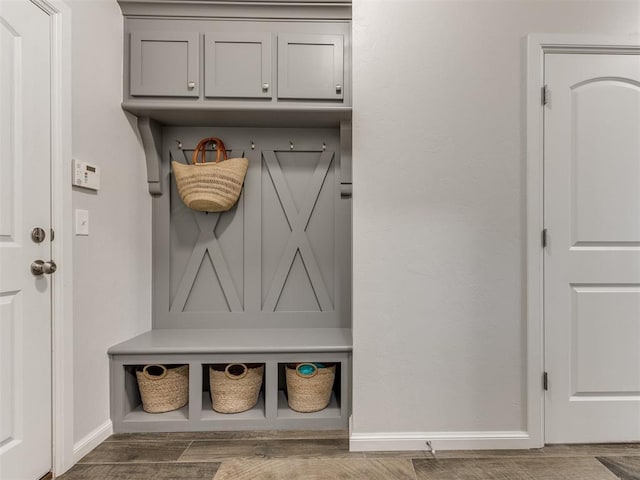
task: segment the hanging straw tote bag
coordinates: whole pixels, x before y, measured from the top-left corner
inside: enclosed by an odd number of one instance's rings
[[[187,404],[188,400],[189,374],[189,366],[185,365],[174,368],[168,368],[163,365],[146,365],[142,371],[136,371],[136,376],[141,397],[144,411],[151,413],[159,413],[166,412],[178,409]]]
[[[184,203],[191,209],[206,212],[222,212],[231,209],[239,198],[248,166],[248,158],[238,158],[228,159],[226,149],[222,140],[216,137],[208,137],[201,140],[194,151],[191,165],[173,161],[172,166],[179,194]],[[206,163],[206,149],[209,144],[215,144],[217,152],[215,162]]]
[[[263,379],[264,365],[260,364],[247,364],[235,363],[226,365],[223,369],[217,366],[210,366],[210,390],[213,410],[222,413],[239,413],[253,408],[257,403]]]
[[[322,410],[328,406],[330,402],[332,390],[335,378],[336,365],[327,365],[311,363],[301,363],[299,364],[288,364],[286,367],[286,379],[288,402],[289,407],[295,411],[305,413],[314,412]]]

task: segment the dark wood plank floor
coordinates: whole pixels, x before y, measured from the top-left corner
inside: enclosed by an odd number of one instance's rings
[[[225,432],[134,434],[115,434],[87,455],[60,479],[65,480],[329,480],[588,480],[640,480],[640,444],[553,446],[533,450],[443,451],[433,455],[424,451],[398,452],[349,452],[347,431],[311,432]]]

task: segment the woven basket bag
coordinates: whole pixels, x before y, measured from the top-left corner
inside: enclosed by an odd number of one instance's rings
[[[228,159],[226,149],[222,140],[216,137],[208,137],[201,140],[194,151],[191,164],[185,164],[172,160],[172,166],[179,194],[185,205],[194,210],[206,212],[222,212],[231,209],[238,199],[241,192],[248,166],[248,158],[238,158]],[[206,149],[209,144],[216,144],[216,162],[206,162]]]
[[[159,413],[166,412],[178,409],[187,404],[188,400],[189,374],[189,366],[185,365],[169,369],[162,365],[146,365],[142,371],[137,371],[136,375],[144,411],[151,413]]]
[[[288,402],[290,408],[298,412],[306,413],[319,411],[327,407],[330,401],[335,376],[336,368],[335,364],[330,366],[322,367],[318,367],[314,364],[310,363],[300,363],[302,364],[286,365],[286,378]],[[312,370],[306,374],[306,370]]]
[[[220,413],[239,413],[253,408],[257,403],[263,379],[264,371],[264,365],[248,365],[239,363],[227,364],[223,370],[216,366],[210,366],[209,373],[212,409]]]

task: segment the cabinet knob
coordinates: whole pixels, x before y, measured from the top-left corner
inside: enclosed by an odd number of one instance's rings
[[[195,89],[196,85],[196,83],[194,82],[188,82],[188,88],[191,89]]]
[[[268,91],[269,87],[269,83],[263,83],[262,86],[262,90],[264,91]]]
[[[336,93],[338,93],[338,94],[342,92],[342,85],[336,85]]]

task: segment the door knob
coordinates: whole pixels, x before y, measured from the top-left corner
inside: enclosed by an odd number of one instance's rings
[[[57,266],[55,262],[51,260],[47,262],[40,260],[35,260],[30,267],[32,274],[36,276],[40,276],[44,274],[53,274],[57,270]]]

